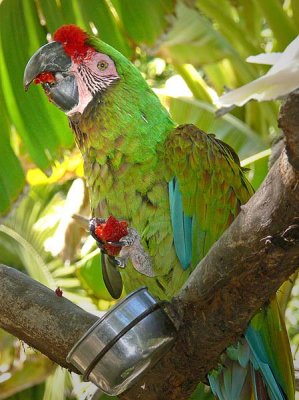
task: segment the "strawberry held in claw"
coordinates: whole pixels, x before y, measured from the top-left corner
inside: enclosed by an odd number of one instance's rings
[[[120,239],[128,234],[128,225],[126,221],[120,221],[113,217],[114,216],[109,216],[106,222],[101,223],[95,227],[95,234],[98,239],[103,242],[105,249],[108,255],[113,256],[117,256],[121,249],[121,245],[118,246],[107,243],[108,242],[118,242]]]

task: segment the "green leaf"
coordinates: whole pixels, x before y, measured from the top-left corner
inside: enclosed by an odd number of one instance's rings
[[[8,399],[7,397],[6,400],[41,400],[43,395],[44,390],[44,386],[45,385],[41,384],[21,391],[12,396],[11,395]]]
[[[4,225],[0,225],[0,236],[2,240],[2,246],[6,247],[6,249],[12,248],[18,257],[22,266],[25,268],[30,276],[45,285],[54,289],[56,286],[55,282],[48,271],[45,259],[41,254],[41,249],[36,238],[34,238],[35,234],[29,230],[28,231],[29,226],[24,224],[23,227],[27,226],[27,230],[23,231],[20,223],[15,225],[15,229]],[[6,235],[6,238],[2,236]]]
[[[277,46],[275,46],[275,51],[283,51],[288,44],[296,37],[298,33],[296,30],[293,22],[288,16],[284,10],[280,1],[276,0],[266,1],[254,0],[254,4],[261,9],[262,13],[266,20],[269,26],[272,30],[277,41]]]
[[[25,178],[22,167],[11,146],[9,136],[10,128],[8,119],[6,114],[5,116],[5,106],[0,106],[0,121],[2,121],[0,135],[0,147],[1,151],[0,164],[0,215],[8,212],[12,203],[17,199],[25,184]],[[3,104],[3,98],[0,87],[0,94],[1,104]]]
[[[251,35],[248,35],[240,22],[240,20],[232,8],[228,0],[217,0],[217,3],[213,0],[197,0],[196,4],[201,11],[217,25],[217,31],[223,35],[233,46],[243,58],[251,54],[254,54],[257,49],[254,45],[251,39]]]
[[[291,9],[292,11],[294,24],[296,25],[297,31],[298,33],[299,29],[299,4],[298,0],[291,0]]]
[[[95,252],[83,258],[78,264],[80,266],[77,270],[77,275],[82,285],[92,296],[109,301],[113,300],[108,291],[103,280],[102,274],[101,257],[98,251]]]
[[[171,27],[163,38],[159,50],[159,54],[166,58],[171,58],[177,64],[184,64],[188,63],[199,66],[218,61],[235,53],[228,41],[223,38],[221,34],[215,30],[211,22],[204,16],[195,9],[187,7],[183,3],[179,2],[176,9],[176,15],[170,19]]]
[[[246,163],[246,168],[250,169],[249,170],[247,174],[247,176],[251,183],[254,189],[257,190],[265,178],[267,174],[269,169],[268,168],[269,155],[267,155],[251,163],[247,164]]]
[[[126,31],[132,40],[137,43],[142,42],[151,45],[153,45],[157,39],[165,30],[168,24],[167,21],[166,16],[170,14],[174,11],[174,1],[172,0],[125,0],[111,0],[111,2],[114,6],[117,13]]]
[[[257,49],[261,46],[261,30],[263,24],[261,20],[262,16],[261,15],[260,10],[253,1],[243,0],[239,0],[233,3],[234,7],[235,15],[238,16],[238,22],[242,25],[245,32],[250,32],[250,39],[254,44]],[[237,40],[237,38],[234,39]]]

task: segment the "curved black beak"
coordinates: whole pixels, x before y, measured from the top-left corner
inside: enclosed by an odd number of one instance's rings
[[[65,52],[61,43],[53,41],[47,44],[42,47],[32,56],[27,65],[24,72],[24,88],[27,90],[32,81],[44,72],[49,72],[55,77],[55,81],[51,82],[41,82],[45,92],[50,101],[63,111],[67,113],[73,109],[79,103],[79,94],[75,76],[70,71],[72,60]]]
[[[59,72],[63,73],[68,71],[71,65],[71,59],[65,52],[61,43],[53,41],[41,47],[31,58],[27,64],[24,73],[24,77],[23,81],[25,90],[27,90],[32,81],[42,72],[53,72],[51,73]]]

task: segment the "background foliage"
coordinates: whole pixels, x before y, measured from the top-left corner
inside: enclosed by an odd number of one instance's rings
[[[263,52],[280,51],[299,33],[299,2],[295,0],[132,0],[0,0],[0,213],[2,217],[0,228],[0,261],[26,272],[50,288],[62,287],[65,296],[87,310],[97,313],[108,308],[113,303],[101,279],[99,255],[93,242],[71,217],[73,213],[88,215],[88,199],[83,177],[82,163],[65,116],[48,102],[40,87],[31,88],[29,94],[24,93],[22,81],[25,64],[32,55],[61,24],[73,23],[98,36],[122,52],[137,65],[178,123],[194,123],[207,132],[213,132],[236,149],[244,166],[250,167],[249,178],[256,189],[267,174],[271,143],[278,135],[277,121],[278,103],[251,103],[219,118],[215,118],[215,101],[225,88],[235,88],[265,73],[266,66],[246,64],[245,57]],[[94,389],[54,365],[45,358],[4,332],[0,330],[0,399],[36,399],[51,400],[92,398]],[[299,339],[298,314],[298,301],[299,285],[296,285],[288,302],[295,277],[281,292],[281,305],[285,311],[295,356]]]

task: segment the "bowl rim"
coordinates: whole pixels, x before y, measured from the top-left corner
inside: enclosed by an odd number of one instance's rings
[[[72,347],[68,354],[67,353],[66,361],[70,363],[72,363],[71,359],[76,350],[82,343],[91,333],[95,328],[120,306],[126,302],[128,300],[139,292],[145,290],[151,295],[155,302],[157,302],[157,300],[152,296],[148,290],[147,286],[143,286],[139,288],[130,293],[126,296],[123,299],[113,306],[101,317],[88,329]]]
[[[124,336],[140,322],[144,320],[148,315],[152,314],[156,311],[161,310],[161,304],[158,302],[154,303],[139,315],[127,325],[107,343],[99,353],[97,353],[93,360],[89,364],[83,374],[83,380],[87,380],[92,372],[96,366],[105,355],[105,354],[109,352],[113,346],[117,344]]]

